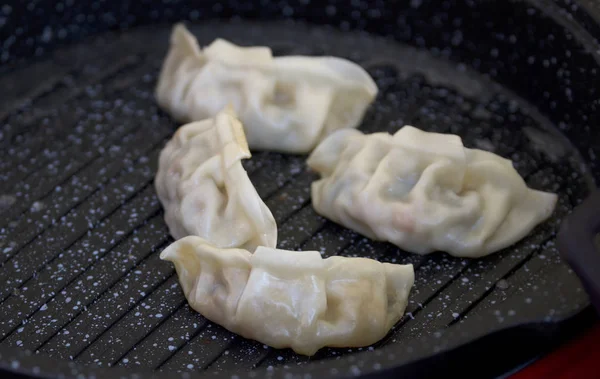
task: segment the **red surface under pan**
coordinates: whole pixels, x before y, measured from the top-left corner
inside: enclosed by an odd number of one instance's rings
[[[544,357],[510,377],[510,379],[532,379],[536,378],[551,379],[560,379],[575,378],[579,379],[596,378],[600,378],[600,324],[596,324],[593,328],[587,331],[581,336],[569,342],[557,350]]]

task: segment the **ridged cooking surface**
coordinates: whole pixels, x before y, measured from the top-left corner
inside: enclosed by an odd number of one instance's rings
[[[43,61],[0,77],[0,85],[20,80],[23,90],[12,103],[0,105],[1,132],[0,185],[0,299],[0,337],[1,343],[85,363],[148,367],[165,370],[237,370],[301,363],[309,359],[243,339],[208,321],[188,307],[171,264],[157,258],[161,250],[171,242],[153,184],[158,154],[178,126],[156,106],[152,92],[166,50],[170,28],[166,26],[106,35],[55,53],[53,60]],[[559,220],[587,193],[587,183],[580,173],[582,165],[570,152],[571,147],[553,132],[547,122],[516,97],[460,67],[453,67],[419,52],[360,34],[340,34],[327,29],[308,29],[300,25],[208,24],[190,27],[204,45],[219,36],[243,44],[269,44],[277,54],[330,54],[349,58],[363,65],[376,80],[381,92],[360,128],[364,131],[394,131],[406,123],[430,131],[458,133],[467,146],[490,150],[511,159],[531,187],[560,193],[560,201],[552,218],[515,246],[482,260],[458,259],[439,253],[424,257],[406,253],[389,244],[373,242],[317,215],[310,205],[310,183],[317,177],[306,169],[305,156],[289,156],[273,153],[256,153],[244,164],[255,187],[274,215],[279,228],[279,248],[319,250],[325,255],[364,256],[388,262],[415,264],[416,279],[406,316],[384,340],[365,349],[322,349],[312,360],[335,357],[351,352],[399,343],[449,326],[473,312],[509,298],[531,284],[541,269],[561,265],[553,240]],[[544,296],[562,296],[539,291],[539,298],[524,298],[523,308],[498,317],[498,323],[543,302]],[[561,299],[565,312],[579,299]],[[548,309],[548,314],[561,314],[562,309]]]

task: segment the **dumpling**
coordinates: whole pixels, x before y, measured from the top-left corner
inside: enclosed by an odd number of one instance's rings
[[[221,249],[196,236],[189,236],[173,243],[161,253],[160,258],[174,263],[182,288],[190,306],[210,320],[246,338],[253,339],[276,348],[290,347],[299,354],[312,355],[323,347],[360,347],[372,344],[384,337],[403,315],[414,279],[413,266],[384,263],[364,258],[331,257],[324,260],[318,251],[288,251],[259,246],[253,254],[244,249]]]
[[[170,48],[162,67],[155,93],[158,104],[179,121],[186,122],[212,117],[227,104],[231,103],[244,126],[249,146],[253,150],[265,150],[292,153],[307,153],[323,138],[334,130],[355,127],[360,123],[367,108],[377,95],[378,90],[375,83],[365,70],[351,61],[334,57],[316,57],[290,56],[273,58],[270,47],[241,47],[222,39],[217,39],[201,50],[196,39],[181,23],[173,27],[170,43]]]
[[[310,155],[306,164],[322,176],[311,186],[312,204],[319,214],[375,240],[388,241],[409,252],[425,254],[435,251],[444,251],[459,257],[480,257],[502,249],[518,241],[551,215],[558,199],[555,194],[530,189],[514,168],[511,161],[489,152],[464,147],[461,138],[455,135],[425,132],[411,126],[405,126],[393,135],[386,133],[363,134],[356,130],[341,130],[329,136]]]
[[[158,197],[165,211],[165,220],[171,234],[176,240],[188,235],[197,235],[220,247],[237,247],[252,251],[259,245],[275,247],[277,240],[277,227],[273,216],[256,191],[240,161],[251,157],[241,124],[230,107],[226,107],[213,118],[181,126],[161,152],[155,182]]]

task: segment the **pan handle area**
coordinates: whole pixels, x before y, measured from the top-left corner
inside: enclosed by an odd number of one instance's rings
[[[600,190],[596,190],[584,201],[573,210],[563,221],[560,228],[557,239],[557,245],[561,255],[573,269],[580,279],[589,295],[592,303],[598,312],[600,312],[600,251],[596,243],[596,238],[600,230]]]

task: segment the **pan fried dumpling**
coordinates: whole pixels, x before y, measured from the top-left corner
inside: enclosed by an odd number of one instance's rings
[[[259,245],[275,247],[277,239],[277,227],[273,216],[256,191],[240,161],[251,156],[246,143],[242,125],[236,118],[233,110],[228,106],[213,118],[187,124],[180,127],[161,152],[155,182],[158,197],[162,204],[165,212],[165,220],[172,235],[176,240],[188,235],[197,235],[220,247],[238,247],[252,251]]]
[[[311,189],[313,207],[319,214],[375,240],[388,241],[412,253],[425,254],[438,250],[462,257],[478,257],[493,253],[514,243],[526,236],[536,225],[546,220],[553,212],[557,199],[555,194],[530,189],[514,168],[511,161],[489,152],[464,147],[461,138],[455,135],[425,132],[411,126],[405,126],[393,135],[386,133],[363,134],[356,130],[341,130],[329,136],[309,156],[307,164],[321,175],[321,179],[313,183]]]
[[[404,313],[409,293],[414,281],[413,265],[381,263],[375,260],[363,258],[331,257],[323,260],[318,251],[289,251],[259,246],[253,254],[244,249],[221,249],[196,236],[189,236],[173,243],[161,253],[161,259],[173,262],[189,305],[210,320],[246,338],[253,339],[276,348],[291,348],[299,354],[312,355],[323,347],[360,347],[372,344],[383,338]]]
[[[201,50],[196,39],[182,24],[177,24],[173,29],[170,42],[170,48],[160,73],[155,95],[159,105],[180,122],[189,122],[212,117],[227,104],[231,103],[244,126],[249,146],[252,150],[266,150],[293,153],[307,153],[323,138],[334,130],[355,127],[360,123],[367,108],[377,95],[377,86],[367,72],[351,61],[334,57],[316,57],[290,56],[274,58],[269,47],[241,47],[222,39],[217,39]]]

